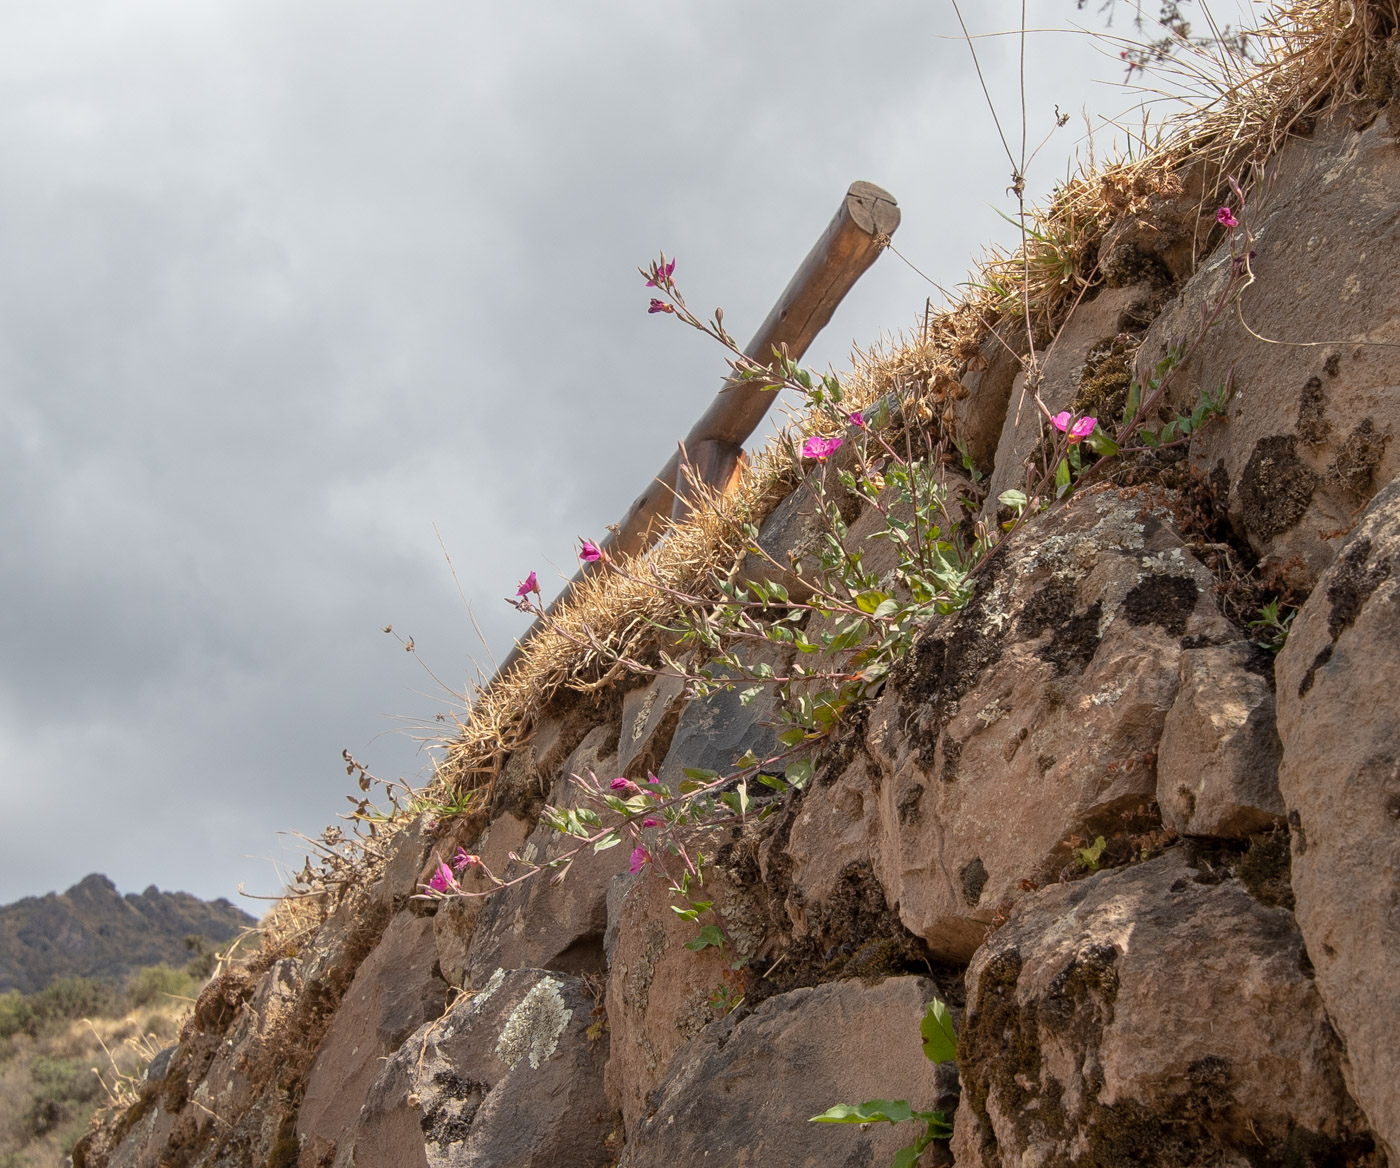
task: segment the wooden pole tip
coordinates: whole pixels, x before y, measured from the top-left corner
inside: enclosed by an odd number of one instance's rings
[[[863,230],[873,236],[893,234],[902,219],[896,198],[887,191],[873,183],[858,180],[850,185],[847,194],[846,205],[853,221]]]

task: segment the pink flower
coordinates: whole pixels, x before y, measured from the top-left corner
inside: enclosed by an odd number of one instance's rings
[[[610,784],[610,788],[615,791],[621,791],[638,792],[641,790],[636,783],[624,777],[619,777],[612,780]]]
[[[864,428],[865,422],[862,411],[852,411],[848,416],[850,421],[854,426]]]
[[[1228,206],[1221,206],[1216,213],[1216,219],[1218,223],[1228,228],[1233,228],[1238,226],[1238,221]]]
[[[658,298],[651,298],[648,310],[649,314],[664,313],[674,313],[674,307],[670,304]]]
[[[642,826],[645,828],[658,827],[663,825],[661,820],[659,820],[653,817],[648,817],[643,820]]]
[[[603,552],[596,544],[588,540],[581,540],[581,550],[579,554],[579,559],[585,562],[590,563],[595,562],[603,558]]]
[[[838,437],[832,438],[824,438],[817,436],[807,438],[802,447],[801,452],[803,458],[812,459],[823,461],[843,445],[843,439]]]
[[[540,591],[535,571],[531,571],[525,579],[518,586],[516,593],[517,597],[522,598],[531,593],[539,595]]]
[[[452,871],[446,863],[439,863],[427,886],[432,892],[445,893],[450,890],[454,882],[454,877]]]
[[[646,848],[640,845],[631,853],[629,865],[629,871],[633,874],[640,872],[643,866],[650,861],[651,858]]]
[[[663,253],[660,263],[655,266],[655,277],[646,281],[646,287],[663,287],[669,282],[675,268],[675,259],[667,263]],[[658,303],[654,299],[653,304]]]
[[[1052,424],[1062,432],[1067,431],[1068,440],[1072,443],[1077,443],[1092,433],[1096,427],[1097,423],[1096,419],[1088,417],[1082,418],[1072,422],[1070,412],[1063,411],[1051,419]]]
[[[452,868],[459,873],[482,864],[480,857],[476,855],[467,853],[464,848],[459,846],[451,864]]]
[[[659,785],[660,781],[658,777],[653,773],[649,772],[643,781],[652,785]]]

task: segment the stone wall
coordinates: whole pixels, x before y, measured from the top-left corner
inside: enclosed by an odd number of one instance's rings
[[[506,763],[491,818],[404,830],[380,885],[353,894],[310,943],[253,973],[229,973],[206,990],[179,1046],[153,1064],[139,1104],[79,1145],[76,1166],[196,1165],[661,1168],[701,1164],[883,1168],[913,1135],[890,1125],[813,1125],[806,1120],[836,1103],[882,1098],[956,1111],[954,1140],[931,1145],[920,1162],[994,1166],[1400,1165],[1400,498],[1400,373],[1393,255],[1400,159],[1387,118],[1350,112],[1286,149],[1253,217],[1258,283],[1193,358],[1177,402],[1235,375],[1231,412],[1147,476],[1082,488],[1017,531],[985,569],[966,608],[930,622],[879,694],[849,714],[806,789],[768,800],[772,814],[708,838],[705,894],[748,961],[686,944],[697,934],[650,871],[629,874],[626,847],[583,857],[560,884],[540,877],[480,900],[410,900],[435,863],[463,845],[509,875],[511,852],[539,862],[561,846],[536,819],[542,802],[569,803],[571,774],[672,776],[772,747],[767,708],[726,695],[692,701],[665,678],[543,711],[533,740]],[[1229,256],[1220,246],[1192,276],[1179,243],[1202,219],[1181,206],[1160,209],[1177,243],[1158,256],[1141,222],[1112,231],[1112,286],[1084,302],[1045,356],[1042,395],[1057,409],[1083,400],[1122,353],[1148,361],[1192,319]],[[985,372],[961,417],[972,449],[992,452],[995,489],[1018,484],[1039,437],[1014,408],[1019,377]],[[1252,642],[1229,598],[1251,556],[1305,601],[1277,660]],[[956,1076],[923,1058],[918,1020],[934,996],[948,1002],[961,1032]],[[799,547],[809,518],[800,490],[764,526],[765,547]]]

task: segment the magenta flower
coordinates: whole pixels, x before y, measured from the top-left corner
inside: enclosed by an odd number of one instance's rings
[[[661,820],[649,816],[644,819],[642,825],[644,828],[659,827],[663,825]]]
[[[1228,228],[1233,228],[1238,226],[1238,221],[1228,206],[1221,206],[1216,213],[1216,219],[1218,223]]]
[[[1092,433],[1098,424],[1095,418],[1086,417],[1073,421],[1069,411],[1063,411],[1051,419],[1052,424],[1059,430],[1067,433],[1068,438],[1071,443],[1077,443]]]
[[[657,298],[651,298],[648,310],[649,314],[664,313],[674,313],[674,307],[670,304]]]
[[[454,882],[453,872],[446,863],[440,863],[430,879],[427,887],[434,892],[441,893],[448,893]]]
[[[612,780],[610,784],[610,788],[615,791],[626,791],[636,793],[641,791],[636,783],[624,777],[619,777]]]
[[[852,425],[861,428],[865,427],[865,420],[861,411],[852,411],[848,416]]]
[[[538,595],[540,594],[540,590],[535,572],[532,570],[525,579],[518,586],[516,593],[517,597],[522,598],[531,593]]]
[[[588,540],[581,540],[581,550],[579,554],[579,559],[587,563],[595,562],[603,558],[603,552],[596,544]]]
[[[631,854],[629,864],[629,871],[633,874],[640,872],[643,866],[651,860],[648,850],[643,846],[639,845]]]
[[[655,269],[655,278],[646,280],[646,287],[664,287],[670,280],[675,268],[675,259],[667,263],[663,254],[660,262]],[[658,303],[654,299],[653,304]]]
[[[459,846],[450,865],[457,873],[461,873],[470,868],[483,865],[479,856],[467,853],[463,847]]]
[[[838,437],[832,438],[825,438],[817,436],[812,436],[805,441],[801,449],[802,458],[812,459],[823,461],[843,445],[843,439]]]

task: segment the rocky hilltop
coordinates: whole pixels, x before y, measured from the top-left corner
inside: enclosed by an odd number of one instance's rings
[[[183,892],[163,892],[152,885],[139,894],[121,895],[106,875],[92,874],[62,893],[26,898],[0,908],[0,992],[35,993],[61,977],[80,976],[120,982],[133,970],[158,963],[182,966],[190,957],[184,938],[195,935],[214,945],[224,942],[257,922],[224,898],[207,902]]]
[[[713,690],[576,656],[486,729],[480,703],[457,748],[440,805],[336,853],[273,914],[259,958],[209,984],[179,1041],[151,1065],[138,1101],[78,1144],[77,1168],[248,1165],[270,1168],[759,1165],[885,1168],[924,1122],[808,1123],[838,1102],[942,1112],[918,1163],[1059,1168],[1400,1165],[1400,440],[1400,158],[1394,9],[1317,4],[1284,69],[1178,149],[1088,178],[1048,214],[1080,225],[1066,276],[1041,285],[1045,299],[957,309],[867,374],[872,424],[961,443],[941,474],[967,528],[990,536],[957,600],[925,613],[886,675],[864,674],[804,763],[779,745],[774,691]],[[744,659],[752,675],[790,670],[804,644],[829,663],[842,646],[793,606],[819,587],[809,566],[834,525],[879,581],[862,613],[899,602],[889,517],[853,429],[841,454],[774,477],[732,562],[741,581],[761,549],[788,570],[770,606],[792,620]],[[582,850],[562,880],[529,871],[577,845],[545,821],[594,807],[570,776],[599,775],[614,812],[740,765],[744,757],[771,761],[714,790],[717,809],[685,846],[706,856],[703,882],[672,888],[682,872],[654,820],[622,846]],[[1045,421],[1125,416],[1156,385],[1154,440],[1131,457],[1105,444],[1073,456]],[[920,1019],[937,998],[958,1028],[956,1062],[927,1059]],[[855,489],[836,492],[839,525],[820,503],[843,469]],[[635,664],[665,660],[633,640]]]

